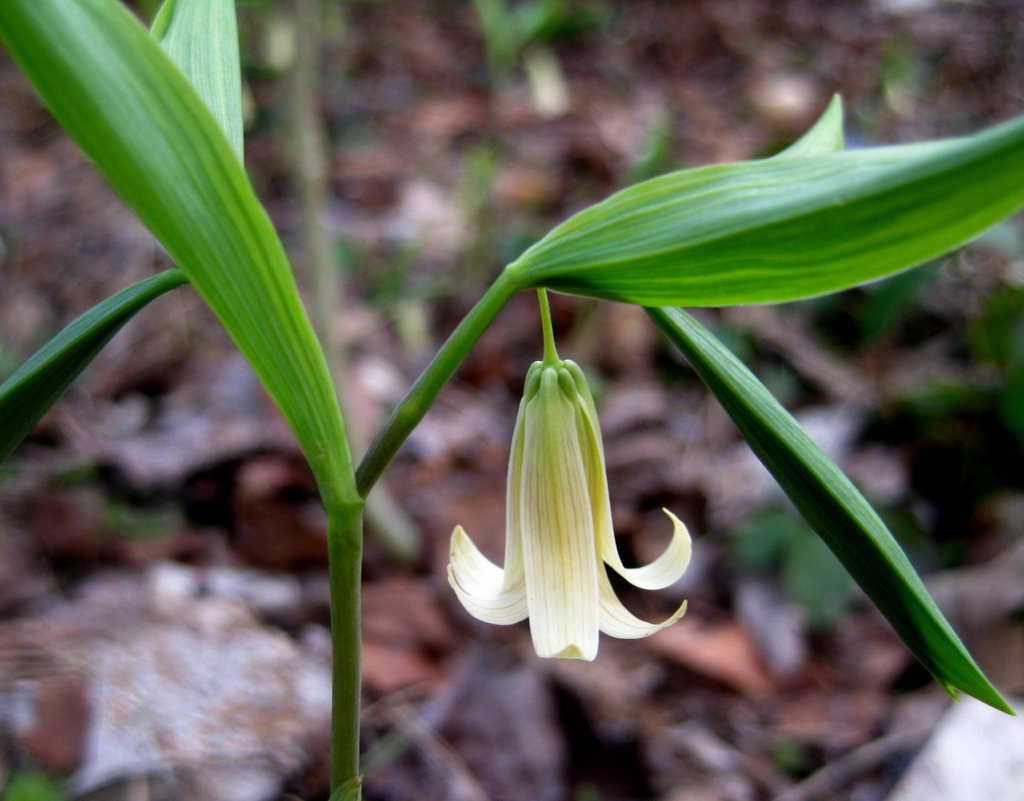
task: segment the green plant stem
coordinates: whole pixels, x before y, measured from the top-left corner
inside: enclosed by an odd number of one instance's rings
[[[362,504],[328,508],[328,544],[331,609],[332,672],[331,769],[332,792],[347,784],[359,785],[359,743],[361,675],[361,620],[360,597],[362,554]]]
[[[365,497],[412,430],[424,416],[444,386],[484,331],[511,297],[520,288],[518,276],[507,269],[499,276],[447,340],[400,403],[391,414],[368,449],[356,472],[356,484],[358,492]]]
[[[557,366],[560,361],[557,352],[554,337],[549,305],[546,290],[538,288],[537,293],[541,317],[543,336],[543,361],[546,366]]]
[[[332,262],[329,239],[321,221],[327,202],[327,147],[316,109],[316,67],[320,49],[321,16],[318,0],[294,0],[299,45],[292,79],[296,174],[313,296],[311,311],[327,363],[339,375],[345,375],[345,351],[331,327],[340,306],[344,287]],[[359,761],[361,694],[361,605],[360,601],[363,531],[363,502],[330,505],[330,493],[322,491],[328,516],[328,546],[332,656],[331,769],[332,798],[359,799],[360,793]],[[338,402],[344,414],[347,405],[344,381],[334,381]],[[353,416],[345,414],[348,424],[347,439],[353,439]],[[341,484],[350,487],[351,474]],[[328,448],[341,447],[341,443],[329,443]]]

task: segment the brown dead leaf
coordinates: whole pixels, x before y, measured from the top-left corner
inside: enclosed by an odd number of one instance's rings
[[[52,486],[43,490],[35,501],[31,523],[31,528],[37,549],[52,560],[83,563],[92,563],[100,560],[109,550],[111,536],[103,521],[105,500],[97,490],[89,487],[63,488]]]
[[[403,577],[397,577],[378,582],[365,584],[363,592],[363,677],[368,687],[377,692],[387,693],[415,685],[436,686],[446,674],[439,657],[454,646],[455,639],[432,591],[425,580]]]
[[[889,713],[892,701],[887,694],[871,689],[861,689],[845,692],[830,688],[805,692],[783,699],[773,727],[778,736],[805,743],[813,743],[826,748],[849,749],[868,741]]]
[[[366,639],[384,642],[411,642],[433,649],[442,650],[453,646],[456,640],[440,608],[436,595],[424,579],[396,577],[366,584],[362,595],[363,632]]]
[[[704,676],[720,682],[746,695],[756,697],[773,691],[773,682],[759,662],[754,644],[746,629],[733,622],[706,627],[697,621],[683,620],[645,641],[646,645],[657,654]]]
[[[327,560],[326,523],[319,508],[313,503],[296,502],[298,498],[314,498],[315,488],[308,470],[301,462],[272,455],[252,458],[238,469],[234,503],[235,536],[231,545],[251,565],[270,568],[293,568],[325,565]]]
[[[88,696],[87,682],[82,676],[70,674],[46,676],[40,679],[36,691],[34,720],[21,737],[21,744],[36,766],[48,772],[63,775],[70,774],[78,768],[84,755],[91,711]]]
[[[407,645],[394,645],[363,639],[361,670],[364,683],[370,691],[385,695],[406,688],[421,686],[428,688],[437,686],[445,676],[444,672],[434,660],[418,650]]]

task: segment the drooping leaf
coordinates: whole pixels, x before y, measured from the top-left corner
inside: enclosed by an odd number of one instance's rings
[[[819,148],[834,138],[836,111],[827,113],[820,129],[793,151],[768,160],[711,166],[676,172],[625,189],[562,223],[507,268],[523,287],[544,287],[564,292],[649,305],[714,306],[788,301],[840,290],[912,267],[959,246],[1024,205],[1024,118],[969,137],[930,143],[822,153]]]
[[[754,376],[727,348],[686,312],[673,308],[650,308],[648,314],[678,348],[724,408],[751,447],[802,514],[888,620],[913,653],[951,695],[957,688],[1000,710],[1013,714],[1012,710],[980,670],[934,602],[902,550],[866,499]]]
[[[158,238],[226,328],[288,421],[313,469],[327,505],[353,501],[356,497],[343,423],[323,354],[303,309],[284,250],[228,141],[195,90],[144,28],[117,0],[3,0],[0,4],[0,38],[60,122],[139,217]]]
[[[18,368],[0,387],[0,461],[5,460],[37,422],[128,320],[158,296],[187,282],[184,272],[173,268],[123,290],[97,305],[71,323]]]
[[[237,25],[234,0],[166,0],[153,23],[151,32],[174,63],[182,70],[217,121],[239,159],[243,161],[243,124],[241,106],[241,81]]]

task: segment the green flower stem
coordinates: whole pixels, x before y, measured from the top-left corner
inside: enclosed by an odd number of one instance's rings
[[[519,280],[515,273],[505,270],[497,279],[450,336],[385,423],[367,451],[356,472],[356,487],[361,496],[365,498],[407,437],[428,411],[441,390],[482,334],[511,297],[520,287]]]
[[[543,361],[546,366],[558,366],[560,362],[556,349],[546,289],[537,289],[538,300],[540,308],[543,336]]]
[[[333,792],[346,785],[357,788],[361,782],[359,774],[359,747],[361,672],[361,620],[360,597],[363,527],[362,504],[328,508],[328,545],[331,606],[332,676],[331,765],[331,786]],[[354,798],[360,797],[356,788]]]

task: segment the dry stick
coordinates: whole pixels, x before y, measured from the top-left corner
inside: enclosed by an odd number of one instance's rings
[[[490,801],[489,797],[456,750],[421,721],[410,707],[397,707],[392,710],[394,724],[418,746],[422,754],[427,757],[439,767],[444,775],[448,785],[445,797],[453,801]]]
[[[774,801],[814,801],[846,789],[852,781],[862,775],[878,768],[895,755],[919,748],[931,733],[932,727],[916,728],[900,731],[878,738],[852,750],[838,760],[826,765],[802,782],[776,797]]]
[[[328,194],[328,149],[322,122],[317,111],[317,80],[323,22],[319,0],[295,0],[297,48],[291,86],[292,102],[294,167],[302,219],[303,238],[307,248],[308,270],[312,293],[311,317],[333,375],[353,454],[357,459],[365,450],[367,438],[355,418],[345,382],[347,355],[344,344],[334,331],[333,323],[340,311],[344,295],[342,278],[334,263],[330,239],[323,221],[326,213]],[[404,563],[414,563],[420,552],[420,538],[415,525],[396,503],[383,484],[366,500],[365,515],[379,541],[393,557]]]
[[[750,326],[761,341],[780,350],[795,370],[824,390],[831,398],[858,409],[872,409],[877,402],[875,391],[857,370],[847,365],[816,343],[816,339],[805,331],[803,325],[791,319],[782,320],[776,307],[751,307],[732,308],[728,313],[728,319]]]

